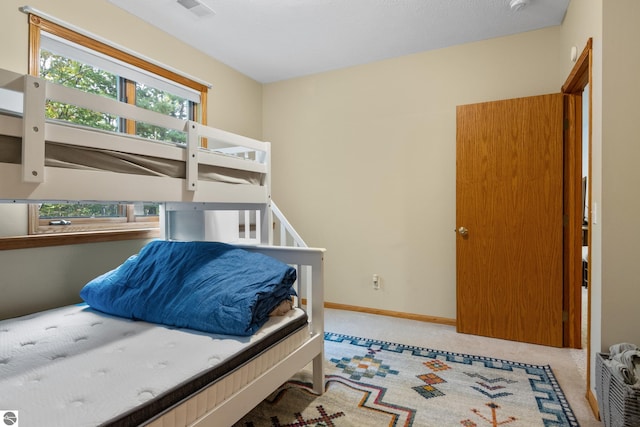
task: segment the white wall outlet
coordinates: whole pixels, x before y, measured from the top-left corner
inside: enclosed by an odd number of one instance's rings
[[[375,290],[379,290],[381,285],[380,280],[380,278],[378,274],[373,274],[372,281],[374,291]]]

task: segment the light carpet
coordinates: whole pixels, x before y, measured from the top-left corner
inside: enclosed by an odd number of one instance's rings
[[[549,366],[541,366],[429,349],[326,332],[325,337],[326,392],[320,397],[311,392],[310,373],[305,371],[283,385],[239,422],[235,426],[253,427],[266,426],[276,427],[333,426],[455,426],[459,427],[500,426],[579,426],[577,421]]]

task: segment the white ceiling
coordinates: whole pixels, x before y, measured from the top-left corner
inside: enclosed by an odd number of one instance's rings
[[[262,83],[272,82],[444,47],[524,32],[562,24],[570,0],[528,0],[528,5],[517,12],[508,7],[510,0],[196,0],[216,12],[207,16],[198,16],[174,0],[109,0],[112,4],[122,8],[218,60]]]

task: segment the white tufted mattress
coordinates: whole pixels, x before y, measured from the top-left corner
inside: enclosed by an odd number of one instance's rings
[[[306,315],[301,309],[295,309],[283,316],[273,317],[252,337],[237,337],[207,334],[110,316],[93,310],[85,305],[65,307],[0,322],[0,410],[18,410],[20,427],[119,425],[137,425],[158,413],[176,405],[213,381],[223,380],[226,373],[288,336],[297,336],[298,345],[308,336]]]

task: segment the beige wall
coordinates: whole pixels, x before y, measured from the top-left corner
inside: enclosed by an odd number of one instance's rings
[[[309,244],[326,248],[326,301],[455,319],[455,123],[456,105],[555,92],[559,91],[564,79],[560,77],[560,26],[524,34],[453,47],[267,85],[264,89],[264,138],[273,142],[273,198]],[[370,279],[375,272],[382,278],[382,290],[373,290]]]
[[[2,274],[0,281],[0,319],[14,317],[50,308],[82,302],[79,296],[80,289],[90,280],[116,267],[141,248],[146,241],[135,240],[129,241],[49,247],[30,249],[0,251],[0,270]]]
[[[640,300],[640,280],[637,271],[640,236],[640,224],[638,220],[640,209],[640,200],[638,188],[640,181],[640,138],[638,131],[640,112],[636,100],[640,98],[640,88],[638,74],[640,67],[640,52],[637,47],[640,34],[637,19],[640,15],[640,3],[633,0],[620,0],[615,2],[603,1],[602,76],[602,144],[601,165],[602,169],[600,222],[602,247],[601,281],[602,285],[602,317],[600,326],[602,330],[602,346],[605,350],[612,344],[620,342],[632,342],[640,345],[639,313],[638,304]]]
[[[22,73],[27,72],[27,49],[28,45],[27,16],[17,9],[26,3],[44,13],[170,67],[213,85],[209,92],[208,103],[208,124],[251,137],[260,138],[262,134],[262,85],[210,58],[117,8],[105,0],[84,1],[80,0],[53,1],[49,0],[2,0],[0,7],[0,67]],[[93,244],[7,251],[0,251],[0,294],[0,319],[78,301],[78,291],[87,280],[116,266],[130,255],[137,252],[146,241],[135,241]],[[22,207],[2,205],[0,209],[4,224],[0,229],[1,235],[21,234],[26,228],[26,221],[10,221],[10,228],[4,220],[26,213]]]

